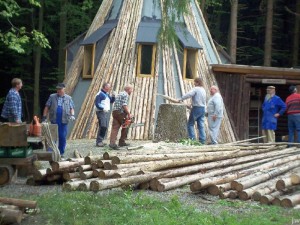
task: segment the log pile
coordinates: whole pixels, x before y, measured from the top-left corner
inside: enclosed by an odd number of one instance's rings
[[[154,191],[165,191],[188,185],[191,191],[195,193],[204,191],[221,198],[238,198],[242,200],[250,200],[259,201],[263,204],[276,204],[285,207],[294,207],[300,204],[299,194],[300,190],[300,148],[293,147],[288,149],[286,144],[236,144],[227,145],[190,147],[190,148],[179,147],[172,149],[155,149],[147,150],[143,149],[106,152],[102,155],[91,156],[80,159],[72,159],[66,162],[53,163],[49,169],[38,171],[34,176],[36,181],[53,180],[63,180],[63,190],[68,191],[76,190],[96,192],[102,190],[120,187],[127,187],[143,189],[150,189]]]
[[[37,201],[21,200],[23,199],[6,198],[0,197],[0,224],[21,224],[21,222],[31,210],[36,210],[37,205]]]

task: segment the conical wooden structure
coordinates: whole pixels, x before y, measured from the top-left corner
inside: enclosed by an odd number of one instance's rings
[[[130,97],[130,111],[136,118],[136,123],[144,123],[144,126],[128,130],[128,139],[152,140],[157,112],[160,104],[167,102],[159,94],[167,95],[174,98],[178,98],[190,90],[193,86],[193,78],[198,77],[202,78],[208,95],[210,86],[217,83],[209,65],[221,63],[219,57],[203,17],[197,1],[191,0],[189,7],[190,12],[181,19],[185,26],[177,26],[176,30],[182,51],[177,50],[175,46],[162,49],[158,44],[157,34],[161,24],[161,13],[159,0],[104,0],[98,12],[83,41],[79,38],[80,44],[75,55],[73,50],[74,57],[69,62],[65,80],[67,93],[71,94],[75,102],[77,119],[71,128],[70,139],[85,138],[94,138],[97,131],[97,119],[94,112],[94,102],[95,96],[104,82],[112,82],[114,91],[121,92],[125,84],[130,84],[134,85],[134,91]],[[220,142],[230,142],[235,141],[234,131],[225,109],[224,118],[221,129]],[[110,134],[110,128],[107,133]]]

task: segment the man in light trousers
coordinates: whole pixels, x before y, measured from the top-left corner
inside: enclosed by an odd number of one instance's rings
[[[211,86],[210,91],[211,98],[208,100],[207,107],[208,125],[209,133],[211,140],[211,144],[218,144],[218,137],[221,124],[223,116],[224,105],[222,96],[221,95],[217,86]]]

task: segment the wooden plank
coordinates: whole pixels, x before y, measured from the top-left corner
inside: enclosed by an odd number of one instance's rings
[[[28,145],[27,140],[27,128],[25,123],[20,124],[12,123],[3,123],[1,124],[0,125],[0,146],[4,147],[8,147],[15,146],[15,147],[20,146],[26,146]]]

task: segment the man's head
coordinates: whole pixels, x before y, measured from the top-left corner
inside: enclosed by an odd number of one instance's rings
[[[56,87],[57,91],[57,93],[59,96],[63,96],[65,93],[65,84],[61,83],[58,83]]]
[[[289,88],[290,95],[291,94],[298,92],[297,91],[297,87],[293,85],[292,84]]]
[[[219,91],[218,87],[214,85],[212,87],[211,85],[210,92],[210,93],[212,96]]]
[[[13,78],[11,82],[12,87],[16,89],[16,90],[20,90],[22,88],[23,84],[21,79],[17,78]]]
[[[102,85],[102,89],[106,92],[110,92],[111,88],[111,84],[107,82]]]
[[[267,92],[267,94],[272,95],[276,94],[275,93],[275,86],[268,86],[266,90]]]
[[[201,78],[195,78],[194,81],[194,85],[197,86],[203,86],[203,82]]]
[[[125,85],[124,90],[125,91],[128,93],[129,96],[133,91],[133,86],[131,85]]]

